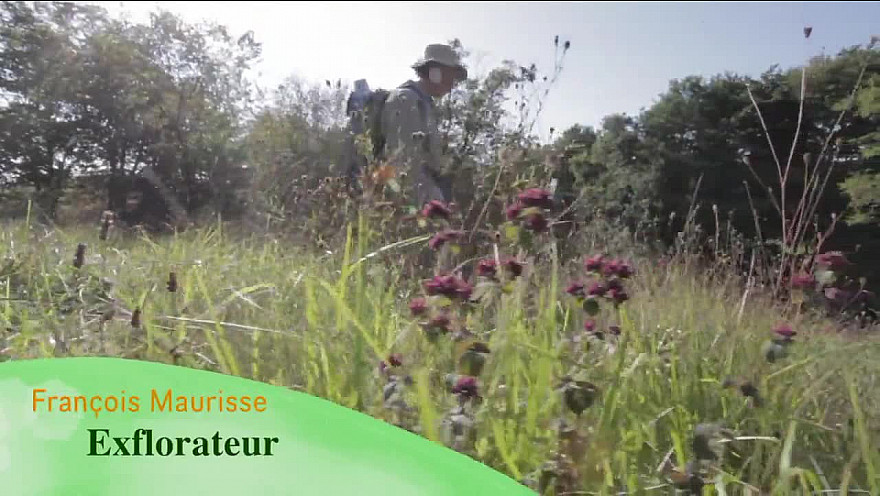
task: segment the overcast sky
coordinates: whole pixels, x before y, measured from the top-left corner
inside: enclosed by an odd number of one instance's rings
[[[253,29],[257,41],[262,42],[261,83],[272,87],[289,74],[316,81],[366,78],[373,87],[394,87],[412,76],[410,65],[421,55],[426,44],[459,38],[468,49],[482,55],[479,67],[489,67],[507,57],[527,66],[534,61],[540,69],[552,70],[554,35],[572,41],[562,75],[546,104],[539,128],[544,137],[551,126],[562,129],[576,123],[597,126],[605,115],[617,112],[637,113],[668,87],[668,80],[694,74],[711,75],[728,71],[756,75],[776,64],[786,67],[802,64],[809,56],[835,53],[843,47],[866,43],[872,35],[880,35],[880,2],[766,2],[524,3],[403,3],[211,2],[99,2],[114,14],[125,10],[138,19],[146,20],[148,12],[159,7],[175,12],[190,21],[208,19],[226,25],[237,35]],[[807,24],[813,28],[811,37],[804,40],[803,29]]]

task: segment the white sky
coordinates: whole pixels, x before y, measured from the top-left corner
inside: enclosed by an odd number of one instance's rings
[[[801,64],[811,55],[836,52],[842,47],[867,42],[872,34],[880,34],[880,2],[806,2],[556,3],[444,3],[430,2],[393,4],[377,2],[345,3],[315,2],[96,2],[114,13],[129,11],[136,19],[147,20],[147,13],[160,6],[192,22],[207,19],[226,25],[237,35],[253,29],[256,40],[263,44],[260,83],[271,88],[287,76],[296,75],[314,81],[366,78],[372,87],[394,87],[413,76],[410,66],[422,53],[425,45],[458,37],[468,49],[483,55],[481,65],[470,70],[489,67],[507,57],[527,66],[533,62],[546,72],[553,69],[553,36],[571,40],[572,47],[558,85],[552,92],[537,130],[545,138],[550,125],[562,130],[575,123],[598,126],[602,117],[615,112],[636,113],[667,89],[669,80],[693,74],[712,75],[729,70],[754,76],[778,63],[785,67]],[[802,30],[807,23],[814,28],[811,38],[805,41]]]

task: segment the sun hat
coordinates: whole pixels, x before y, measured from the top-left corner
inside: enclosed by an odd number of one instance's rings
[[[458,77],[461,81],[467,79],[468,73],[466,67],[462,64],[459,56],[450,45],[444,44],[430,44],[425,49],[423,57],[418,60],[412,67],[415,69],[422,67],[429,63],[434,63],[448,67],[452,67],[458,69]]]

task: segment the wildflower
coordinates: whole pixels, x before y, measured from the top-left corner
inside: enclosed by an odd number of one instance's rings
[[[409,308],[413,316],[417,316],[421,315],[425,313],[427,309],[427,304],[425,298],[415,298],[409,302]]]
[[[849,262],[841,252],[837,251],[833,252],[828,252],[816,256],[816,261],[819,266],[827,268],[831,270],[837,270],[845,267],[849,265]]]
[[[608,289],[607,287],[602,284],[598,282],[594,282],[586,293],[590,296],[600,296],[598,297],[604,296]]]
[[[453,242],[463,237],[464,233],[458,230],[451,230],[447,229],[436,234],[429,241],[429,247],[434,250],[438,249],[446,243],[451,241]]]
[[[477,268],[477,275],[484,277],[494,277],[496,274],[496,261],[492,258],[487,258],[479,261]]]
[[[402,355],[399,353],[393,353],[395,354],[391,354],[388,358],[388,363],[393,367],[398,367],[402,365]]]
[[[797,289],[807,289],[813,287],[816,283],[816,279],[812,275],[808,274],[800,274],[794,276],[791,281],[792,288]]]
[[[602,270],[604,263],[604,259],[602,255],[594,255],[586,260],[585,265],[586,270],[592,272],[599,272]]]
[[[584,284],[575,282],[569,285],[565,290],[567,294],[574,296],[584,296]]]
[[[453,298],[458,297],[465,300],[469,299],[473,290],[472,286],[463,280],[455,276],[449,275],[440,275],[433,278],[433,279],[425,283],[425,288],[429,296],[441,295]]]
[[[627,263],[623,261],[618,261],[617,266],[617,270],[616,275],[622,279],[626,279],[632,276],[634,272],[631,266]]]
[[[793,330],[791,326],[787,324],[783,323],[776,326],[773,330],[774,333],[785,341],[791,341],[794,336],[797,335],[797,332]]]
[[[549,191],[539,188],[532,188],[521,192],[518,196],[518,200],[524,205],[528,207],[538,207],[548,209],[552,208],[552,203],[551,194]]]
[[[613,300],[615,304],[619,305],[628,300],[629,298],[628,294],[622,289],[615,289],[617,288],[609,290],[608,294],[609,298]]]
[[[460,396],[463,398],[468,399],[473,398],[478,396],[478,388],[476,378],[471,376],[460,376],[452,388],[452,393]]]
[[[520,262],[512,258],[509,258],[502,262],[502,264],[510,273],[514,277],[518,277],[522,274],[523,268],[523,264]]]
[[[619,269],[619,262],[616,260],[611,260],[606,263],[602,269],[602,273],[607,277],[616,276]]]
[[[536,232],[543,232],[547,230],[549,223],[543,215],[539,213],[535,213],[530,215],[526,218],[526,224],[529,229]]]
[[[523,205],[516,203],[507,207],[505,212],[508,220],[514,220],[518,219],[523,209]]]
[[[611,278],[613,279],[609,279],[606,283],[606,288],[609,290],[616,290],[620,291],[624,289],[622,283],[619,279],[615,278]]]
[[[425,204],[421,214],[426,218],[438,218],[449,219],[452,210],[444,203],[438,200],[433,200]]]
[[[612,325],[610,326],[609,327],[609,332],[613,335],[618,336],[621,334],[621,330],[620,326],[616,325]]]
[[[586,320],[584,324],[584,328],[586,332],[591,333],[595,331],[596,325],[595,321],[591,319],[590,320]]]

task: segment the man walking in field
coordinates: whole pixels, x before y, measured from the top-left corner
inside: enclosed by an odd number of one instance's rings
[[[467,79],[467,72],[458,55],[451,46],[443,44],[433,44],[426,47],[423,57],[412,66],[416,73],[418,80],[410,80],[388,93],[381,114],[381,127],[384,140],[384,155],[398,177],[405,175],[401,183],[406,186],[406,192],[410,197],[409,201],[421,206],[432,200],[450,202],[452,193],[450,172],[441,154],[437,115],[434,100],[449,94],[455,84]]]

